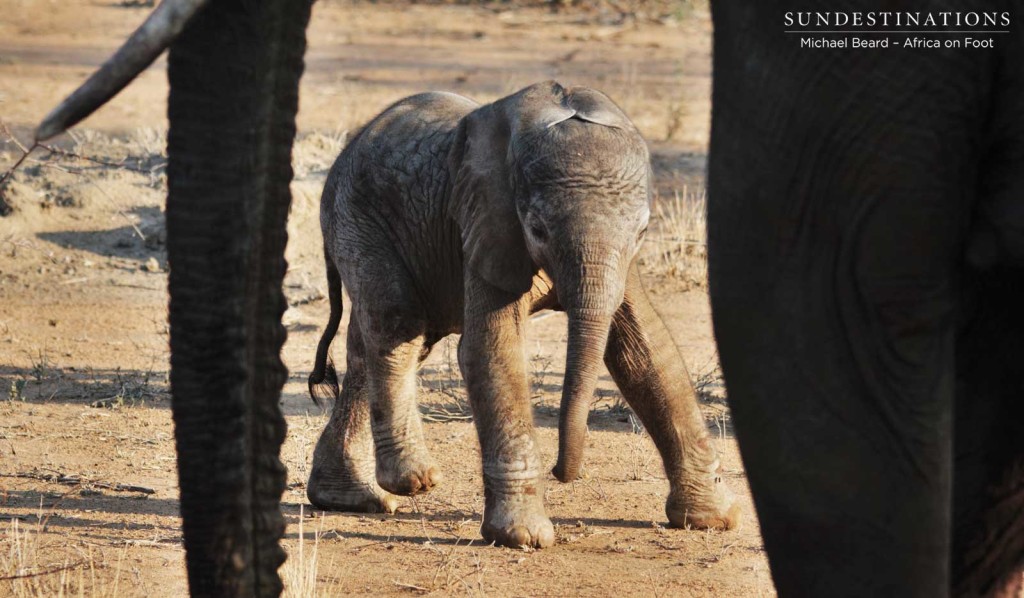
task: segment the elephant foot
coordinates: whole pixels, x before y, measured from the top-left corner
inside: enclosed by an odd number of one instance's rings
[[[385,513],[392,514],[397,510],[398,504],[397,497],[385,491],[374,483],[336,483],[332,484],[324,481],[315,473],[311,475],[307,488],[307,497],[312,505],[318,509],[334,511],[371,513]]]
[[[320,509],[336,511],[377,513],[394,513],[398,505],[398,498],[381,488],[375,480],[372,440],[368,428],[353,424],[346,428],[337,423],[346,422],[347,418],[333,416],[319,439],[313,455],[313,463],[307,486],[307,497],[312,505]]]
[[[739,524],[742,518],[742,509],[735,502],[722,509],[706,510],[696,510],[691,508],[676,506],[670,498],[666,506],[666,511],[671,527],[690,529],[728,530],[735,529]]]
[[[715,463],[710,474],[704,474],[705,478],[698,484],[674,484],[666,503],[666,512],[671,527],[693,529],[730,530],[738,527],[742,517],[742,510],[735,495],[726,487],[719,472],[719,465]]]
[[[377,483],[387,491],[397,495],[410,496],[426,493],[443,480],[443,476],[438,468],[434,466],[428,458],[390,453],[378,453],[377,458],[376,475]]]
[[[555,539],[554,529],[550,519],[546,516],[541,498],[535,494],[517,494],[504,494],[494,500],[488,499],[481,528],[482,538],[488,543],[516,548],[520,547],[543,548],[553,546]]]

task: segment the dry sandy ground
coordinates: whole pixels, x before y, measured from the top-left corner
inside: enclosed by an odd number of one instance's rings
[[[598,13],[554,14],[538,10],[495,11],[482,8],[358,5],[321,1],[315,9],[300,117],[289,258],[286,362],[292,374],[282,398],[290,429],[283,456],[290,473],[284,500],[290,558],[283,570],[291,595],[468,593],[494,595],[758,595],[774,593],[718,378],[706,294],[701,288],[700,217],[687,210],[701,187],[708,118],[710,28],[706,13],[691,12],[668,24],[621,22]],[[549,482],[545,497],[559,540],[554,548],[533,552],[484,546],[477,535],[483,501],[478,448],[451,349],[443,343],[424,367],[421,386],[428,441],[446,476],[444,485],[415,501],[405,498],[396,517],[311,512],[304,497],[311,450],[327,417],[309,401],[304,389],[319,332],[326,319],[316,213],[323,177],[349,131],[404,94],[444,88],[487,101],[546,77],[602,88],[622,104],[651,142],[658,179],[659,216],[644,257],[649,289],[695,377],[702,381],[704,407],[727,473],[747,512],[741,530],[718,533],[666,529],[663,503],[668,488],[654,446],[634,425],[606,376],[590,422],[586,480],[568,485]],[[0,220],[0,578],[0,595],[54,595],[62,588],[76,595],[181,596],[186,592],[167,381],[166,276],[162,216],[166,82],[161,61],[59,146],[107,165],[39,152],[6,191],[17,212]],[[22,141],[41,116],[105,57],[144,16],[146,10],[83,0],[0,0],[0,117]],[[544,460],[554,463],[565,332],[564,318],[558,314],[535,319],[529,330],[537,420]],[[21,153],[0,131],[0,172]],[[338,335],[333,353],[343,357],[345,335]],[[116,484],[153,489],[151,495]]]

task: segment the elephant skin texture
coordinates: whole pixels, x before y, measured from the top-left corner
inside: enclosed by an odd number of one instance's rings
[[[278,402],[287,373],[279,354],[286,335],[280,320],[287,304],[283,295],[285,224],[290,204],[291,148],[311,1],[273,0],[257,3],[241,0],[218,0],[199,12],[171,47],[168,60],[169,96],[167,235],[168,260],[173,264],[169,277],[172,410],[174,422],[189,586],[192,596],[278,596],[283,587],[276,571],[286,557],[278,542],[285,531],[279,504],[287,475],[278,455],[287,429]]]
[[[992,50],[946,48],[827,51],[800,48],[798,37],[784,33],[783,14],[794,7],[773,1],[714,2],[714,105],[709,163],[709,279],[714,328],[736,430],[777,590],[787,596],[877,596],[1018,595],[1024,561],[1024,96],[1024,38],[1019,3],[993,1],[917,2],[914,11],[1012,15]],[[834,11],[844,3],[807,2],[800,11]],[[901,3],[860,3],[855,10],[891,10]]]
[[[417,368],[437,341],[451,333],[462,333],[458,354],[480,440],[485,490],[483,538],[499,545],[545,547],[554,543],[554,530],[542,504],[544,470],[537,455],[524,350],[524,327],[530,313],[547,308],[567,311],[569,323],[567,361],[559,425],[559,457],[553,473],[563,482],[578,478],[588,415],[602,358],[625,397],[651,435],[662,456],[671,488],[665,511],[672,526],[729,529],[739,522],[740,509],[719,476],[718,464],[685,366],[665,327],[645,297],[634,263],[650,214],[650,170],[647,146],[631,122],[611,100],[597,91],[545,81],[485,106],[451,93],[423,93],[393,104],[355,136],[333,165],[320,204],[331,312],[309,381],[311,394],[336,396],[332,415],[314,451],[307,496],[316,507],[335,510],[394,512],[397,495],[417,495],[442,482],[425,444],[415,395]],[[340,386],[329,359],[329,347],[340,325],[342,286],[352,298],[345,376]]]

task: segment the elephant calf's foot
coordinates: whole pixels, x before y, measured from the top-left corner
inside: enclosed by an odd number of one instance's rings
[[[481,533],[486,542],[509,547],[523,547],[542,548],[552,546],[555,540],[554,529],[550,519],[546,516],[541,498],[536,494],[517,493],[500,495],[494,498],[488,497],[486,504]]]
[[[434,466],[428,457],[420,455],[412,455],[390,452],[377,452],[376,479],[382,488],[397,495],[410,496],[426,493],[442,481],[443,476],[438,468]]]
[[[337,419],[333,418],[321,436],[314,451],[312,468],[307,486],[307,496],[312,505],[320,509],[353,512],[375,512],[394,513],[398,505],[398,499],[381,488],[375,481],[372,442],[367,427],[361,435],[358,426],[352,434],[336,424]],[[347,445],[342,446],[341,439],[348,437]]]
[[[398,498],[375,485],[365,484],[358,484],[345,487],[327,487],[311,480],[307,489],[307,497],[313,506],[320,509],[334,511],[374,513],[393,513],[398,509]]]
[[[307,487],[307,497],[313,506],[322,510],[374,513],[394,513],[398,506],[398,499],[378,486],[375,481],[360,481],[348,479],[339,479],[335,476],[325,475],[322,469],[314,466]]]
[[[686,484],[674,485],[669,495],[666,505],[666,512],[671,526],[679,528],[728,530],[738,527],[741,519],[742,511],[734,494],[724,485],[716,462],[712,474],[703,474],[707,476],[697,484]]]

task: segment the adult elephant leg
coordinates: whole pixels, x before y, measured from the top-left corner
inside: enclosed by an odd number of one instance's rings
[[[484,516],[481,531],[485,541],[507,546],[547,547],[554,543],[554,529],[544,510],[541,475],[543,471],[537,453],[527,379],[523,335],[529,307],[527,299],[518,298],[493,287],[472,272],[467,270],[465,319],[459,347],[459,364],[466,383],[481,447],[485,496]]]
[[[624,396],[651,436],[662,457],[671,488],[666,510],[670,523],[677,527],[730,529],[738,524],[741,512],[734,496],[722,481],[719,470],[720,464],[696,400],[696,395],[684,362],[666,326],[651,305],[644,291],[635,262],[629,271],[624,302],[614,316],[605,357],[605,363]]]
[[[279,508],[286,472],[278,457],[286,426],[277,403],[287,374],[279,355],[286,333],[279,320],[286,306],[281,288],[284,271],[285,221],[289,205],[290,157],[310,2],[286,0],[217,0],[201,11],[171,48],[169,59],[170,98],[169,103],[167,230],[170,267],[170,314],[171,382],[185,546],[190,590],[196,596],[277,596],[282,588],[276,571],[285,558],[278,542],[285,527]]]
[[[357,318],[352,318],[348,330],[346,349],[347,364],[340,395],[334,406],[330,419],[319,439],[313,454],[313,463],[306,494],[314,506],[328,510],[393,513],[397,507],[397,499],[380,487],[376,480],[374,446],[370,423],[370,406],[366,375],[365,350]]]
[[[1019,26],[998,49],[1003,56],[990,121],[992,140],[978,180],[980,204],[974,211],[971,237],[962,274],[961,325],[957,341],[957,371],[954,490],[953,587],[957,595],[1019,596],[1024,590],[1024,456],[1024,256],[1024,158],[1024,80],[1021,76],[1021,58],[1024,51],[1024,32]]]
[[[781,31],[767,31],[761,23],[777,16],[774,3],[713,3],[715,25],[713,117],[709,167],[708,237],[710,290],[714,327],[734,421],[776,586],[781,595],[860,595],[943,596],[950,592],[956,319],[966,230],[976,198],[978,156],[971,153],[986,145],[981,136],[989,117],[993,53],[808,53]]]
[[[711,193],[709,248],[714,326],[732,414],[779,595],[852,595],[944,596],[948,594],[951,523],[955,290],[949,252],[933,245],[957,246],[956,210],[892,199],[879,206],[871,221],[856,223],[845,234],[855,238],[793,258],[794,263],[765,266],[758,254],[736,249],[758,245],[728,231],[743,208],[732,196]],[[893,240],[907,234],[912,252]],[[772,277],[751,274],[764,266]],[[827,226],[808,224],[809,232]]]
[[[1024,367],[1024,269],[1001,266],[986,272],[970,271],[965,278],[968,291],[963,302],[966,318],[957,344],[956,451],[954,509],[953,586],[958,596],[1017,596],[1021,590],[1024,562]]]

